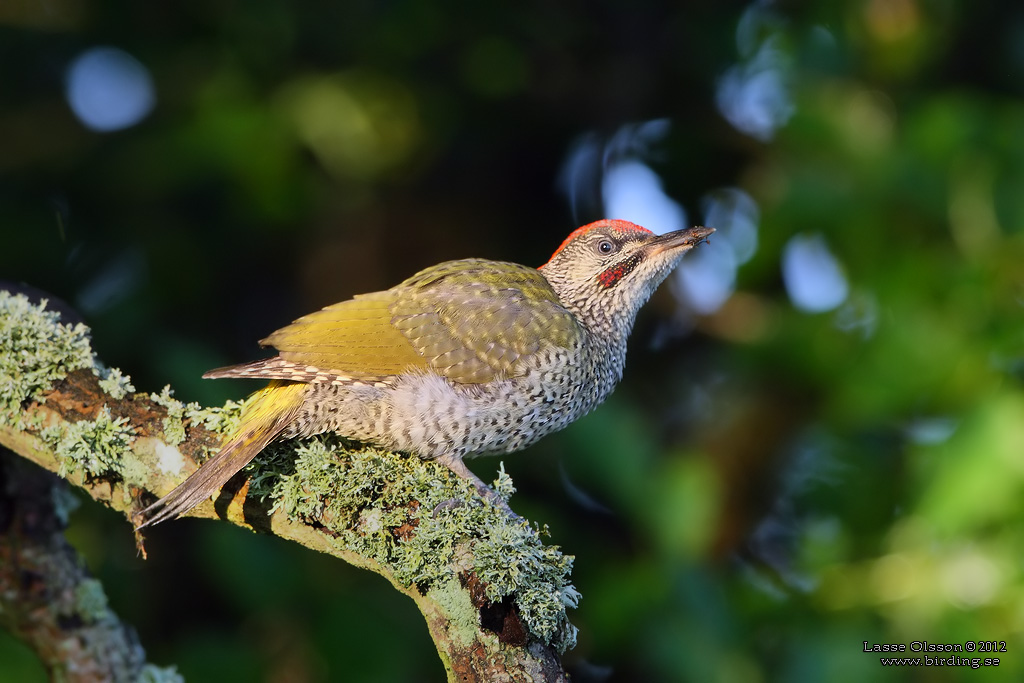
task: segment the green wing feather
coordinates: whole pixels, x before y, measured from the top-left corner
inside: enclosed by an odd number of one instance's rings
[[[522,362],[540,350],[542,339],[555,346],[568,348],[579,342],[583,333],[576,320],[561,304],[551,287],[538,270],[516,264],[473,259],[443,263],[418,273],[390,290],[361,295],[303,317],[260,342],[276,348],[284,360],[362,379],[383,379],[414,370],[431,370],[458,383],[478,383],[515,376],[522,371]]]
[[[396,298],[392,290],[362,295],[305,316],[278,330],[259,343],[265,346],[274,346],[284,360],[301,365],[313,366],[322,370],[332,370],[355,378],[372,379],[394,375],[412,369],[428,369],[427,361],[417,353],[406,338],[392,326],[390,308]]]

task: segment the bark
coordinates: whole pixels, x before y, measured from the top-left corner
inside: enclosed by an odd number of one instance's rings
[[[147,665],[144,651],[133,629],[122,623],[107,605],[102,587],[89,573],[80,557],[65,539],[66,511],[63,507],[72,499],[65,483],[52,474],[31,465],[7,450],[0,448],[0,624],[35,650],[51,679],[80,683],[103,681],[175,680],[175,673]]]

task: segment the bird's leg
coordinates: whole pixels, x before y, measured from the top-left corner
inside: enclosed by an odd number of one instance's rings
[[[467,467],[461,457],[446,454],[436,458],[437,462],[444,465],[460,477],[469,481],[473,484],[482,497],[493,499],[496,495],[489,487]]]
[[[508,503],[471,471],[465,464],[461,457],[447,454],[437,457],[436,461],[445,466],[458,476],[472,483],[481,497],[491,502],[516,518],[520,517],[509,507]],[[451,500],[440,503],[434,510],[435,515],[440,509],[460,504],[458,501]]]

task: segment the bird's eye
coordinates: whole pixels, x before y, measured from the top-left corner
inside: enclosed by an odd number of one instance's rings
[[[610,240],[606,239],[601,239],[597,244],[597,251],[601,254],[605,255],[613,253],[616,249],[616,245]]]

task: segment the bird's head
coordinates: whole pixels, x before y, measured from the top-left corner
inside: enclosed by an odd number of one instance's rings
[[[603,327],[625,323],[627,334],[639,309],[679,262],[683,255],[714,232],[714,228],[694,227],[659,235],[632,223],[621,220],[602,220],[581,227],[571,233],[540,270],[558,294],[563,303],[579,316]]]

